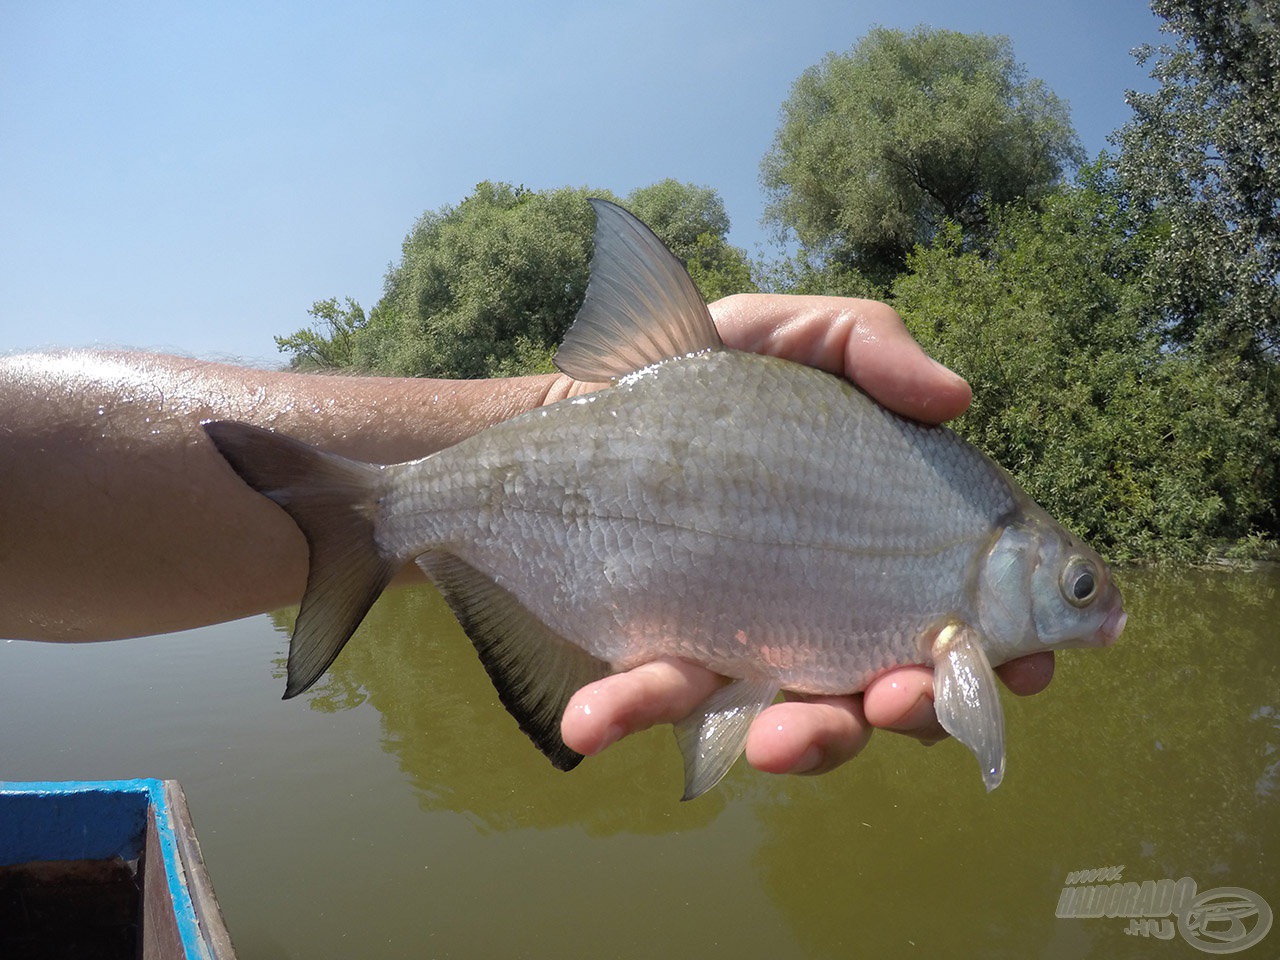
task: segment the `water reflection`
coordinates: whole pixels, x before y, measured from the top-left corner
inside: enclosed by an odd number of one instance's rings
[[[593,836],[618,832],[668,832],[673,826],[672,803],[683,789],[679,760],[668,728],[654,730],[579,766],[568,774],[556,771],[528,740],[500,703],[471,645],[440,595],[428,586],[390,591],[381,598],[325,677],[306,697],[312,708],[327,713],[370,703],[381,715],[384,749],[394,755],[418,792],[421,807],[465,813],[484,831],[577,825]],[[682,828],[709,822],[724,805],[723,796],[704,804],[680,804],[674,817]],[[273,617],[282,633],[292,632],[292,611]],[[283,684],[284,660],[276,666]]]
[[[857,928],[857,940],[873,954],[900,955],[909,943],[931,955],[947,955],[957,942],[988,945],[985,956],[1088,956],[1096,939],[1104,956],[1149,956],[1151,943],[1122,936],[1123,919],[1056,919],[1053,908],[1069,871],[1124,864],[1126,880],[1196,877],[1201,889],[1222,885],[1248,886],[1275,902],[1280,819],[1274,788],[1280,732],[1274,705],[1280,686],[1276,573],[1248,576],[1185,572],[1132,574],[1125,579],[1132,617],[1124,640],[1112,651],[1063,655],[1050,692],[1027,701],[1006,700],[1011,770],[1005,785],[988,797],[971,787],[972,772],[961,750],[922,760],[908,744],[884,741],[882,756],[862,758],[857,793],[816,787],[805,790],[803,817],[781,806],[760,803],[756,813],[768,828],[756,860],[774,896],[814,955],[823,955]],[[833,913],[828,902],[810,895],[814,889],[841,889],[847,909]]]
[[[597,838],[660,833],[683,840],[656,852],[632,851],[638,862],[660,855],[670,871],[707,869],[704,859],[748,855],[752,877],[725,878],[726,896],[756,883],[791,930],[800,956],[956,955],[956,944],[972,944],[966,954],[988,956],[1147,956],[1154,941],[1124,935],[1121,919],[1057,919],[1053,913],[1068,872],[1123,864],[1125,880],[1194,877],[1202,889],[1226,884],[1254,889],[1278,909],[1280,729],[1280,570],[1254,573],[1130,572],[1123,580],[1131,616],[1126,634],[1113,650],[1071,652],[1059,658],[1058,676],[1046,694],[1024,701],[1005,696],[1010,768],[1003,787],[987,796],[968,752],[951,742],[928,748],[882,734],[863,757],[834,774],[814,779],[770,778],[739,766],[716,791],[694,803],[678,804],[680,761],[666,730],[639,737],[565,775],[552,770],[499,706],[484,673],[444,603],[428,588],[389,593],[309,699],[314,710],[339,711],[367,702],[380,712],[383,746],[409,778],[422,809],[463,812],[481,833],[570,826]],[[681,845],[704,861],[695,866],[679,860]]]

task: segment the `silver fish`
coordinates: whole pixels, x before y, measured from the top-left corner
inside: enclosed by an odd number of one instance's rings
[[[976,754],[988,790],[1000,783],[1004,768],[1003,718],[992,666],[1040,650],[1110,644],[1126,619],[1119,592],[1100,556],[1051,520],[998,465],[946,428],[919,424],[887,411],[846,381],[797,363],[726,349],[688,273],[646,226],[617,206],[596,200],[595,250],[585,302],[556,357],[558,368],[580,381],[614,381],[610,388],[525,413],[421,460],[384,466],[346,460],[273,432],[230,421],[206,423],[208,435],[245,482],[287,510],[310,542],[310,575],[290,647],[286,699],[304,691],[322,675],[399,567],[415,559],[448,601],[475,646],[507,709],[556,767],[569,770],[582,759],[560,739],[559,720],[573,691],[599,678],[662,656],[684,657],[732,679],[676,725],[688,799],[714,786],[741,753],[751,721],[783,690],[812,694],[854,694],[891,667],[913,663],[933,666],[936,712],[942,726]]]

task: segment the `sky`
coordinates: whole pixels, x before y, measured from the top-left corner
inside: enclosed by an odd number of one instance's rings
[[[1094,157],[1129,116],[1124,91],[1152,87],[1130,50],[1161,39],[1158,20],[1140,0],[1062,0],[1047,4],[984,0],[788,0],[651,0],[604,3],[594,0],[430,2],[78,3],[0,1],[0,353],[42,348],[127,347],[268,366],[284,363],[272,339],[307,325],[314,300],[348,296],[371,308],[412,224],[423,212],[459,203],[484,179],[540,189],[587,185],[625,193],[669,177],[718,190],[732,222],[730,241],[757,256],[772,252],[758,170],[778,127],[780,107],[799,75],[829,52],[846,52],[873,26],[909,29],[917,25],[1010,36],[1017,59],[1068,103],[1085,151]]]

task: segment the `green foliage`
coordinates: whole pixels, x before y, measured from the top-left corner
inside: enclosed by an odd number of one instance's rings
[[[1240,361],[1165,348],[1160,320],[1139,280],[1149,255],[1151,237],[1131,233],[1118,204],[1095,191],[1077,187],[1049,199],[1042,214],[1008,210],[997,223],[987,256],[964,250],[955,227],[934,248],[913,254],[910,272],[894,286],[895,304],[927,350],[965,376],[974,388],[974,403],[957,428],[1014,473],[1036,501],[1114,558],[1203,557],[1219,542],[1239,540],[1256,530],[1277,530],[1274,495],[1280,450],[1274,427],[1277,408],[1275,392],[1243,375]]]
[[[1160,82],[1155,93],[1128,93],[1135,116],[1114,138],[1122,151],[1114,163],[1121,185],[1139,216],[1163,223],[1165,230],[1151,263],[1149,279],[1166,317],[1170,340],[1228,354],[1280,357],[1280,44],[1280,18],[1275,5],[1254,0],[1154,0],[1153,9],[1167,21],[1161,28],[1175,38],[1172,46],[1146,47],[1138,52],[1140,64],[1154,61],[1151,76]]]
[[[290,368],[297,370],[312,370],[342,368],[353,368],[357,365],[353,355],[354,342],[367,322],[363,310],[359,304],[349,297],[345,298],[346,308],[340,307],[336,297],[314,302],[308,312],[317,322],[320,328],[304,328],[287,337],[275,336],[275,341],[279,351],[291,353]]]
[[[792,230],[809,253],[857,269],[885,283],[901,270],[913,246],[929,243],[947,220],[959,224],[966,243],[978,242],[985,233],[991,207],[1017,200],[1042,198],[1082,156],[1065,104],[1038,80],[1028,79],[1007,38],[919,27],[909,33],[881,28],[873,30],[845,55],[832,54],[799,77],[782,109],[783,121],[762,167],[764,182],[773,199],[766,216],[785,231]]]
[[[731,225],[722,200],[714,190],[680,183],[671,178],[637,190],[628,195],[625,205],[654,231],[685,266],[706,300],[711,301],[736,293],[755,292],[757,288],[751,276],[751,267],[744,252],[728,243],[726,237]]]
[[[857,297],[882,300],[888,297],[890,288],[887,283],[877,282],[856,268],[839,261],[825,259],[801,247],[796,252],[766,264],[758,264],[754,271],[760,288],[766,292],[799,295],[824,295]]]
[[[348,299],[345,312],[333,300],[318,302],[310,311],[320,325],[276,339],[281,350],[292,354],[291,365],[298,369],[339,368],[394,375],[469,378],[552,371],[552,356],[578,310],[586,289],[594,219],[586,199],[594,195],[616,200],[608,191],[577,189],[538,191],[486,182],[458,205],[424,213],[403,243],[401,261],[388,270],[383,298],[366,319],[359,305]],[[754,289],[745,253],[727,244],[728,217],[716,192],[667,180],[633,193],[627,202],[688,265],[692,276],[709,299]]]
[[[743,251],[739,248],[729,245],[721,235],[702,233],[696,240],[690,257],[685,263],[691,278],[706,301],[711,302],[737,293],[758,292],[758,287],[752,276],[752,267]]]
[[[456,378],[481,377],[520,366],[541,345],[559,343],[585,293],[592,221],[584,190],[530,191],[501,184],[483,183],[458,206],[423,214],[403,243],[401,262],[389,270],[380,307],[386,317],[367,365],[378,372]]]
[[[625,206],[660,236],[674,255],[684,263],[694,259],[704,238],[723,244],[729,229],[730,222],[722,200],[713,189],[684,184],[670,178],[647,187],[637,189],[628,196]]]

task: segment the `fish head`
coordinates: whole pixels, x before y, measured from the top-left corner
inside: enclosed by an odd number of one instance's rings
[[[1037,508],[1004,525],[988,553],[978,578],[977,606],[984,631],[1002,660],[1043,650],[1111,645],[1120,635],[1126,620],[1121,594],[1105,561],[1089,547]]]
[[[1107,565],[1095,551],[1060,527],[1056,535],[1042,542],[1041,562],[1032,575],[1031,590],[1036,637],[1043,647],[1053,649],[1076,647],[1109,646],[1119,637],[1126,620],[1121,594]]]

